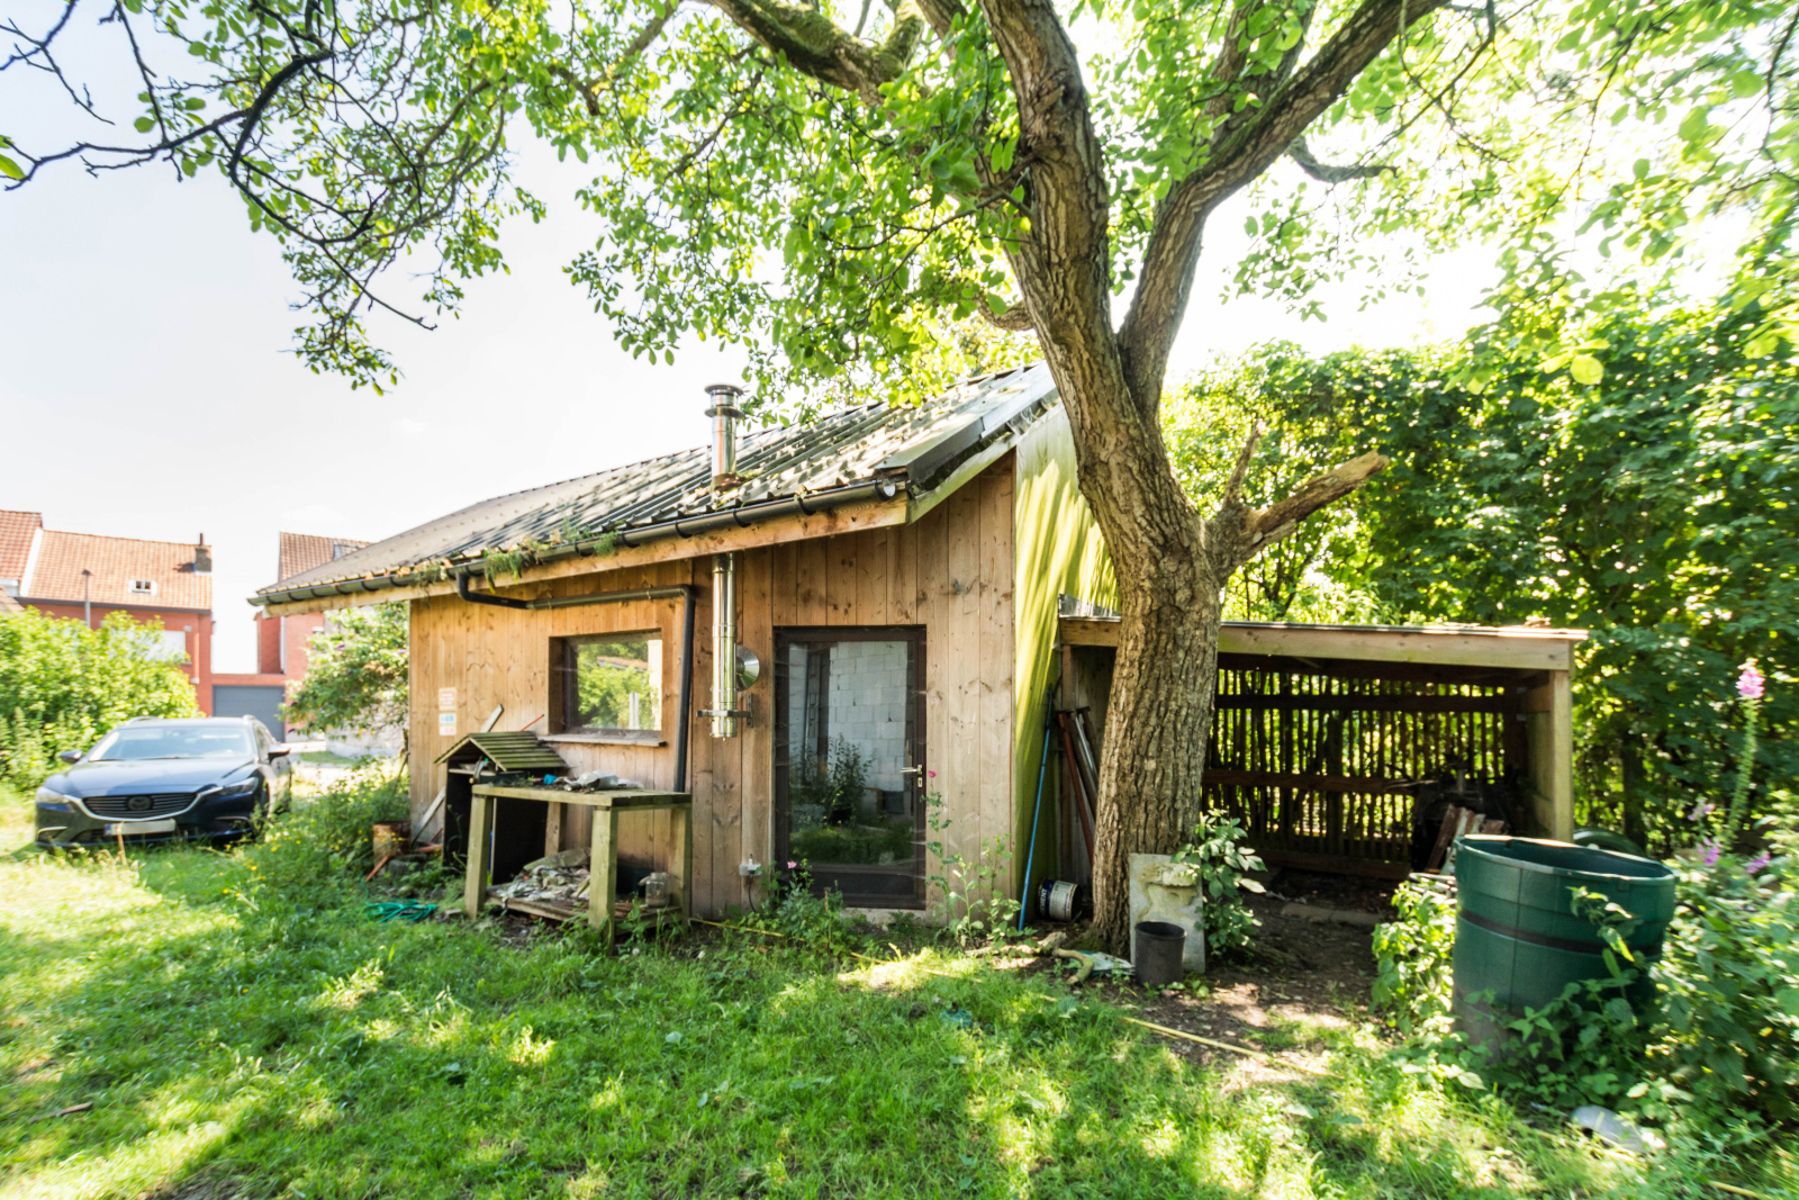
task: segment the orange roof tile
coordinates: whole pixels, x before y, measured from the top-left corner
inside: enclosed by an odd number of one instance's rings
[[[293,533],[282,531],[279,535],[278,579],[283,580],[324,565],[352,551],[367,546],[369,542],[338,537]]]
[[[21,588],[21,600],[78,603],[88,598],[97,604],[211,611],[211,574],[195,571],[195,544],[168,542],[42,530],[36,559]],[[133,580],[149,583],[150,592],[132,591]],[[84,586],[83,570],[91,572]]]
[[[21,580],[24,574],[33,537],[43,526],[41,513],[11,510],[0,510],[0,579]]]

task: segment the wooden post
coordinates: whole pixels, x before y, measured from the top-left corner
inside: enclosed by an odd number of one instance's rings
[[[564,816],[567,805],[551,802],[546,805],[545,823],[544,856],[556,855],[562,848],[562,835]]]
[[[596,928],[605,930],[609,937],[613,931],[613,915],[617,878],[617,816],[610,804],[595,807],[592,813],[589,888],[590,923]]]
[[[479,916],[485,897],[491,865],[490,837],[492,824],[493,800],[479,794],[472,796],[467,863],[465,881],[465,912],[471,919]]]
[[[675,805],[671,814],[671,841],[669,857],[669,871],[676,877],[674,886],[671,890],[680,905],[683,916],[690,918],[695,914],[692,902],[692,804]]]
[[[1546,683],[1527,692],[1522,705],[1530,778],[1535,795],[1534,822],[1540,832],[1558,840],[1568,840],[1573,833],[1573,767],[1571,678],[1568,670],[1550,671]]]

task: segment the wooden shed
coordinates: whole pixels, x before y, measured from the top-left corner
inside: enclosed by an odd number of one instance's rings
[[[1109,566],[1076,486],[1069,429],[1045,367],[1034,366],[971,379],[932,403],[909,409],[876,404],[836,411],[799,426],[744,429],[733,388],[710,392],[711,445],[472,505],[262,590],[255,599],[274,614],[400,600],[411,605],[412,807],[418,818],[446,785],[445,766],[432,761],[503,706],[499,730],[533,729],[575,771],[605,770],[648,788],[691,794],[693,899],[702,913],[744,904],[757,866],[803,858],[854,905],[913,909],[927,902],[925,843],[933,805],[950,848],[973,859],[1002,838],[1015,848],[1028,815],[1055,652],[1058,595],[1109,596]],[[620,816],[620,860],[653,868],[673,849],[666,813]],[[590,810],[573,804],[544,825],[560,847],[585,846]]]
[[[1421,817],[1433,795],[1479,794],[1518,832],[1565,839],[1573,832],[1571,673],[1580,631],[1533,627],[1308,625],[1226,622],[1221,631],[1217,693],[1204,785],[1206,805],[1241,816],[1258,850],[1271,864],[1399,878],[1409,872]],[[1060,704],[1090,711],[1101,738],[1119,620],[1079,604],[1066,604],[1060,623],[1063,661]]]

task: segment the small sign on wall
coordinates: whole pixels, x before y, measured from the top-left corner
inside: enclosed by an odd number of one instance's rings
[[[455,736],[457,732],[457,714],[455,710],[440,711],[438,719],[438,727],[440,736]]]
[[[438,706],[440,710],[455,709],[458,705],[457,689],[453,687],[443,687],[438,690]]]

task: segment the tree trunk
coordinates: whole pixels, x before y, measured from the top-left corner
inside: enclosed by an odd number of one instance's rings
[[[1130,853],[1170,853],[1190,837],[1202,807],[1201,785],[1213,710],[1223,580],[1207,579],[1203,564],[1190,571],[1189,587],[1174,595],[1163,587],[1122,585],[1123,617],[1102,747],[1094,872],[1096,931],[1106,946],[1119,950],[1128,945],[1128,862]]]

